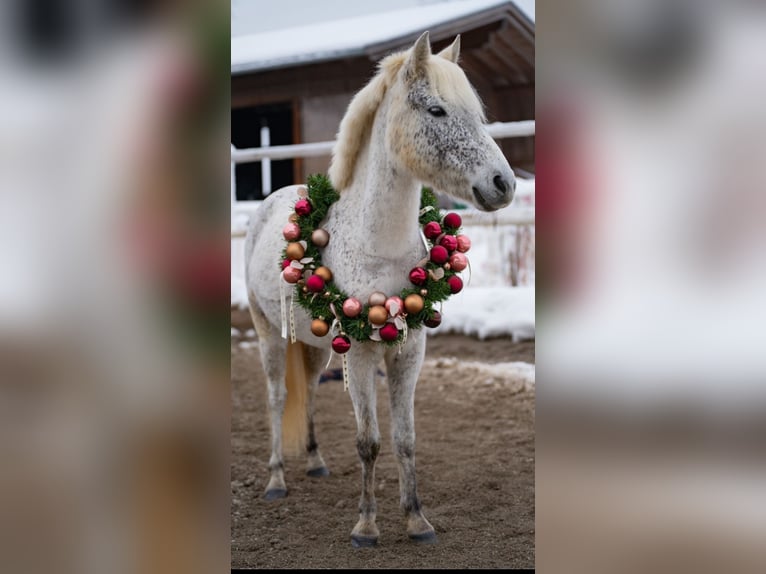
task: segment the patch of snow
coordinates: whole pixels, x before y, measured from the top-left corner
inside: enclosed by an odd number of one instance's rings
[[[231,327],[231,337],[238,337],[242,334],[241,333],[237,328]]]
[[[460,333],[477,337],[482,340],[489,337],[511,335],[514,341],[535,339],[535,291],[533,287],[469,287],[447,300],[442,306],[442,323],[438,328],[426,330],[431,335],[442,333]]]
[[[481,382],[488,385],[497,385],[520,384],[523,390],[532,390],[535,386],[535,365],[524,362],[512,362],[488,363],[473,361],[465,361],[455,357],[443,357],[436,359],[429,359],[424,362],[424,368],[435,369],[442,369],[446,368],[460,372],[470,371],[486,378]]]

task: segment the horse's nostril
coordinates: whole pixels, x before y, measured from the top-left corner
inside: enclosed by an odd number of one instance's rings
[[[502,176],[498,175],[493,178],[494,185],[500,192],[504,194],[509,191],[510,187],[507,181],[502,177]]]

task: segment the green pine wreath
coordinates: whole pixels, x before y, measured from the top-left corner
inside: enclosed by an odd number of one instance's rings
[[[312,318],[324,321],[329,325],[337,319],[340,325],[340,333],[358,341],[368,341],[375,328],[368,319],[370,304],[362,301],[362,311],[353,318],[344,315],[342,305],[350,296],[341,290],[333,280],[327,281],[321,293],[310,292],[306,287],[306,274],[305,269],[303,276],[295,285],[294,299]],[[307,183],[307,199],[311,206],[310,213],[302,215],[296,212],[290,218],[300,227],[300,236],[286,243],[279,266],[281,272],[291,259],[286,253],[290,243],[305,242],[304,258],[314,259],[303,268],[312,271],[322,266],[322,249],[313,243],[311,237],[326,217],[329,209],[340,197],[326,176],[318,174],[309,176]],[[439,324],[440,316],[435,305],[448,299],[452,292],[449,279],[457,274],[449,265],[434,263],[426,254],[427,262],[421,265],[427,272],[425,284],[405,287],[397,295],[404,301],[408,295],[416,294],[422,297],[424,304],[421,312],[401,314],[409,329],[419,329],[428,321]],[[422,227],[431,222],[439,223],[444,234],[457,235],[461,226],[453,227],[445,226],[444,220],[437,206],[437,199],[430,189],[422,187],[419,222]],[[391,347],[403,343],[404,331],[400,330],[395,340],[379,341]],[[407,269],[402,278],[404,282],[410,283]],[[437,278],[432,272],[440,274],[439,269],[443,270],[443,276]],[[427,240],[430,249],[435,245],[431,240]],[[332,303],[335,313],[331,309]]]

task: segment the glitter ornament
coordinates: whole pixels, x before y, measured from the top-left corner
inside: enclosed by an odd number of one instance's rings
[[[424,307],[424,300],[420,295],[416,294],[410,294],[405,298],[404,302],[404,306],[407,312],[413,314],[419,313]]]
[[[368,303],[371,307],[374,306],[383,306],[385,303],[387,298],[385,294],[379,291],[375,291],[377,292],[372,293],[369,298]]]
[[[314,293],[318,293],[323,291],[325,286],[325,281],[321,276],[314,274],[309,277],[306,281],[306,287],[310,292]]]
[[[450,228],[459,228],[462,223],[462,218],[456,213],[452,212],[445,215],[443,219],[444,226]]]
[[[386,321],[388,317],[388,313],[385,308],[381,305],[377,305],[370,308],[368,312],[368,316],[369,322],[373,325],[383,325]]]
[[[311,235],[311,239],[312,243],[319,247],[325,247],[329,242],[330,237],[328,232],[325,230],[320,228],[313,231]]]
[[[431,261],[439,265],[441,265],[447,261],[449,256],[447,249],[440,245],[438,245],[433,247],[430,251],[430,257]]]
[[[457,272],[461,272],[467,267],[468,263],[468,258],[462,253],[458,252],[453,254],[450,258],[449,262],[451,269]]]
[[[314,273],[322,278],[326,282],[332,281],[333,276],[332,272],[327,266],[321,266],[316,269]]]
[[[463,287],[463,282],[461,278],[457,276],[451,276],[447,281],[450,288],[451,293],[455,294],[461,291]]]
[[[299,260],[303,258],[305,253],[305,250],[301,244],[296,242],[292,242],[294,243],[289,243],[286,249],[286,254],[289,259],[294,260]]]
[[[342,311],[346,317],[353,318],[359,315],[362,309],[362,305],[360,301],[353,297],[345,300],[342,306]]]
[[[295,205],[295,212],[300,216],[305,216],[310,214],[312,210],[312,206],[308,199],[300,199]]]
[[[392,341],[396,340],[399,335],[399,331],[393,323],[387,323],[380,329],[379,333],[382,340],[387,341]]]
[[[411,270],[409,274],[409,278],[412,283],[416,285],[421,286],[425,284],[427,280],[427,273],[425,269],[421,267],[416,267]]]
[[[345,354],[350,348],[351,344],[348,338],[344,335],[339,335],[334,338],[332,342],[332,347],[333,351],[339,354]]]
[[[285,280],[289,283],[294,284],[300,280],[302,276],[302,270],[292,267],[288,267],[283,270],[283,276]]]
[[[318,337],[322,337],[326,335],[329,331],[329,327],[328,323],[321,319],[314,319],[311,323],[311,331],[314,335]]]
[[[442,232],[441,225],[437,222],[429,222],[423,227],[423,232],[427,239],[432,240],[439,236]]]

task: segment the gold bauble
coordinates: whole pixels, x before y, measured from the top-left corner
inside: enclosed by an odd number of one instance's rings
[[[385,308],[381,305],[377,305],[370,308],[368,313],[368,317],[371,324],[376,325],[381,325],[385,323],[388,317],[388,313]]]
[[[305,252],[304,248],[300,243],[296,242],[292,242],[287,245],[286,252],[287,257],[292,260],[299,260],[304,257]]]
[[[404,305],[405,308],[408,313],[415,314],[419,313],[424,307],[424,300],[420,295],[416,294],[410,294],[405,298]]]
[[[332,271],[328,267],[324,266],[320,266],[313,272],[317,275],[321,277],[326,282],[330,282],[333,277]]]
[[[318,337],[322,337],[326,335],[329,331],[329,325],[324,320],[318,319],[314,319],[311,324],[311,331],[314,335]]]

